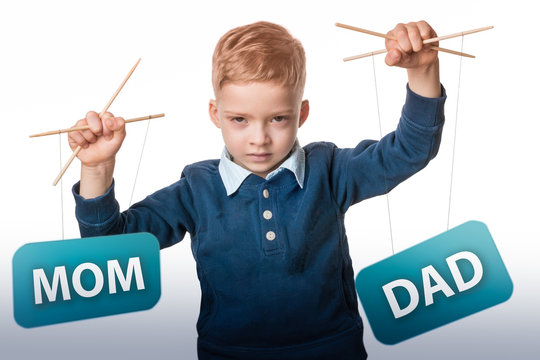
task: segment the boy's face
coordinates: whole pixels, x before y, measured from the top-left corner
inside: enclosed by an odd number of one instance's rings
[[[235,163],[259,176],[265,178],[272,171],[279,167],[287,157],[294,144],[298,128],[306,121],[309,111],[309,104],[307,100],[301,101],[296,91],[292,90],[285,86],[270,82],[258,82],[242,83],[232,82],[224,85],[219,93],[216,100],[210,100],[209,111],[212,122],[221,129],[225,144]]]

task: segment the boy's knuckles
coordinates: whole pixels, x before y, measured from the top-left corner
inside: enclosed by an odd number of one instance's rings
[[[109,112],[105,112],[102,117],[103,119],[108,118],[114,118],[114,115],[113,114]]]
[[[112,132],[112,131],[107,124],[103,127],[102,135],[105,136],[106,136]]]
[[[400,48],[404,51],[409,51],[410,49],[410,45],[409,32],[405,29],[401,29],[396,32],[397,43],[398,42]]]
[[[419,27],[419,32],[422,39],[427,39],[431,38],[433,33],[435,33],[429,27],[427,28]]]
[[[86,142],[90,143],[94,143],[97,139],[96,135],[93,133],[89,131],[84,131],[83,133],[83,137],[86,141]]]
[[[76,127],[83,126],[87,125],[87,120],[85,119],[81,119],[77,121],[74,126],[71,127]]]
[[[409,39],[407,38],[405,39],[400,39],[399,43],[399,47],[401,50],[403,52],[407,54],[413,51],[412,45]]]
[[[418,25],[419,30],[422,37],[422,39],[427,39],[435,37],[437,37],[437,33],[435,31],[427,22],[423,21],[420,21]]]
[[[93,136],[102,134],[102,127],[100,125],[92,124],[89,129]]]
[[[100,135],[101,131],[100,127],[90,123],[88,125],[88,129],[82,131],[83,136],[86,137],[91,136],[90,134],[92,134],[92,136],[98,135]]]
[[[385,60],[386,64],[390,66],[393,66],[397,64],[401,61],[402,55],[401,56],[402,52],[397,49],[394,48],[389,50],[387,56],[386,54]]]
[[[88,111],[86,115],[86,118],[92,117],[96,117],[99,115],[94,111]]]
[[[423,43],[421,38],[419,34],[417,33],[413,33],[415,34],[411,34],[411,38],[410,38],[413,49],[416,52],[420,51],[423,47]]]
[[[405,33],[407,32],[407,26],[405,24],[401,23],[398,23],[394,29],[394,31],[396,34]]]
[[[83,136],[78,132],[76,133],[72,133],[71,136],[71,140],[77,145],[81,146],[81,147],[87,143]]]
[[[110,133],[110,132],[115,130],[115,123],[114,118],[105,118],[104,121],[104,133]]]
[[[124,129],[125,127],[125,119],[121,117],[119,117],[115,119],[116,121],[117,126],[118,124],[118,129]]]

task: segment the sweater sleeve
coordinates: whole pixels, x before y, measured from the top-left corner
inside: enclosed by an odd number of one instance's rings
[[[147,197],[143,200],[133,205],[126,211],[120,212],[118,203],[114,194],[114,182],[105,194],[93,199],[85,199],[79,195],[79,189],[80,183],[75,184],[72,189],[76,205],[75,211],[80,231],[82,237],[98,236],[140,232],[150,232],[158,238],[161,249],[170,246],[182,240],[186,232],[193,230],[194,222],[191,215],[192,207],[188,204],[193,204],[191,193],[186,180],[183,176],[179,181]]]
[[[334,147],[332,157],[331,178],[335,198],[342,212],[346,211],[349,206],[368,198],[386,193],[403,181],[426,166],[429,161],[438,153],[444,121],[444,103],[447,98],[443,87],[441,98],[427,98],[416,94],[407,87],[406,100],[399,123],[396,130],[388,134],[378,141],[370,140],[365,140],[359,143],[355,148],[345,149]]]

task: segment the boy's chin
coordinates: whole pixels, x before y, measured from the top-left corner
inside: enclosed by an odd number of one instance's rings
[[[254,168],[250,168],[252,169],[247,169],[254,174],[263,178],[266,179],[267,175],[273,170],[262,169]]]
[[[279,167],[279,164],[270,164],[265,166],[261,164],[257,165],[252,165],[247,168],[250,172],[263,178],[266,178],[269,173],[270,173]]]

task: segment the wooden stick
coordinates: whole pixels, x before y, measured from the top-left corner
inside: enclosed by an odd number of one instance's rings
[[[108,109],[117,96],[124,86],[142,59],[139,58],[135,65],[131,69],[118,88],[106,105],[103,109],[99,115],[100,119]],[[81,146],[78,146],[73,153],[54,181],[52,186],[56,186],[59,181],[62,177],[74,159],[82,149]]]
[[[460,52],[448,49],[440,48],[436,46],[431,46],[431,49],[447,53],[470,58],[475,58],[475,56],[473,55],[462,52]]]
[[[494,28],[494,26],[486,26],[488,27],[484,27],[476,29],[466,31],[453,34],[434,38],[425,40],[422,43],[427,44],[439,41],[466,35],[483,31],[489,30]]]
[[[121,84],[111,98],[102,111],[99,115],[100,118],[105,114],[115,99],[131,76],[142,59],[140,57],[135,64],[131,69],[124,79]]]
[[[381,49],[383,50],[379,50],[358,55],[349,57],[343,59],[343,61],[348,61],[362,58],[379,54],[385,53],[388,51],[385,49]],[[447,49],[440,48],[435,46],[431,46],[431,49],[452,54],[471,58],[476,58],[474,57],[476,56],[465,53]]]
[[[344,62],[348,61],[362,58],[379,54],[385,53],[388,51],[385,49],[381,49],[383,50],[379,50],[371,52],[353,56],[349,57],[343,59]]]
[[[41,133],[28,136],[31,138],[44,136],[53,135],[64,133],[67,133],[75,131],[80,131],[89,129],[89,125],[83,125],[85,126],[81,126],[63,129],[59,130],[55,130]],[[151,115],[129,119],[125,119],[125,123],[129,123],[134,122],[147,120],[157,118],[163,117],[166,115],[163,113],[159,114]]]
[[[360,28],[340,23],[335,23],[336,26],[347,29],[355,31],[360,32],[367,34],[384,38],[387,38],[387,35],[382,33],[375,32],[370,30]]]
[[[483,31],[489,30],[495,28],[492,26],[489,26],[480,28],[443,36],[429,39],[423,40],[423,44],[427,44],[456,37],[462,36]],[[372,31],[352,26],[339,23],[335,23],[336,26],[359,32],[392,40],[396,40],[396,38],[385,34]]]
[[[429,44],[437,41],[470,34],[491,29],[493,28],[493,26],[485,27],[466,31],[449,35],[423,40],[423,44]],[[392,40],[396,40],[395,37],[365,29],[339,23],[336,23],[335,25],[343,28],[364,33],[371,35],[380,37]],[[436,50],[447,53],[471,58],[475,58],[475,56],[466,53],[454,51],[449,49],[432,46],[431,49]],[[344,61],[348,61],[382,53],[386,51],[380,50],[372,52],[363,54],[355,56],[348,57],[343,59]]]

